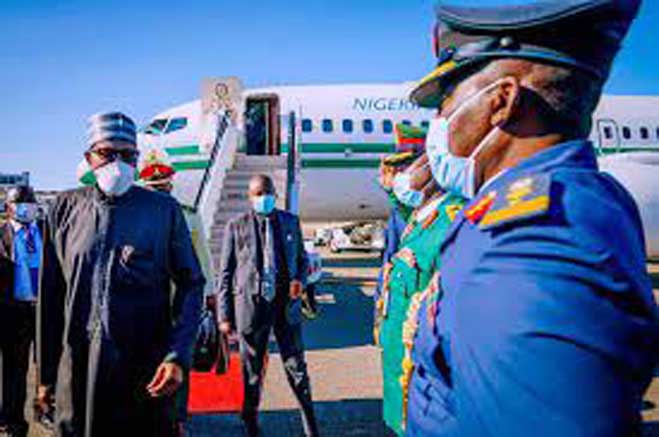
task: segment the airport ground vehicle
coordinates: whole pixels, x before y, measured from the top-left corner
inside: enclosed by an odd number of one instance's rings
[[[381,222],[361,222],[353,223],[331,229],[331,236],[328,243],[329,247],[332,252],[337,253],[346,250],[366,250],[383,251],[385,246],[384,227]]]

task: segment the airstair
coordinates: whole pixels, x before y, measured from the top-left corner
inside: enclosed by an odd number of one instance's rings
[[[205,251],[209,256],[215,274],[219,271],[224,232],[228,221],[248,211],[251,207],[247,195],[249,179],[255,174],[264,174],[272,177],[277,193],[277,207],[296,212],[298,195],[300,164],[298,134],[294,113],[282,117],[282,125],[288,127],[288,143],[293,145],[286,154],[274,155],[249,155],[243,152],[245,135],[237,116],[237,108],[224,101],[212,106],[206,113],[206,132],[210,154],[209,167],[206,169],[195,200],[194,209],[201,223],[202,240],[206,242]],[[210,88],[218,91],[218,82]]]

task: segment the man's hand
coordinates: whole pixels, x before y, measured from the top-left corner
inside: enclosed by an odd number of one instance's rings
[[[396,173],[396,169],[391,166],[384,164],[384,157],[381,161],[379,169],[379,182],[385,190],[390,190],[393,185],[393,180]]]
[[[290,289],[289,294],[291,299],[296,299],[300,298],[301,295],[303,290],[302,282],[298,280],[292,280],[290,284]]]
[[[54,403],[54,397],[53,390],[52,386],[44,385],[39,385],[37,392],[37,400],[36,398],[38,408],[40,409],[42,413],[46,413],[50,411]]]
[[[183,381],[183,370],[177,363],[166,362],[168,363],[163,363],[159,366],[153,379],[146,388],[152,397],[168,397],[173,395],[181,385]]]
[[[232,331],[231,327],[231,323],[227,321],[226,321],[219,323],[219,329],[221,333],[227,335],[228,337]]]

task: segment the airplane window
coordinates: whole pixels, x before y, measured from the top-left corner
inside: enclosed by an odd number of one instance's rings
[[[608,126],[604,128],[604,135],[605,139],[609,140],[613,138],[611,127],[608,127]]]
[[[333,124],[332,120],[328,119],[323,119],[322,122],[322,131],[325,133],[331,133],[333,130]]]
[[[187,121],[188,122],[187,118],[172,118],[166,128],[165,133],[170,133],[179,130],[183,129],[188,126],[187,125]]]
[[[313,126],[312,121],[311,119],[303,119],[302,122],[302,131],[307,133],[312,131]]]
[[[426,120],[425,120],[421,122],[420,125],[422,128],[427,129],[429,128],[429,124],[430,122]]]
[[[362,123],[362,128],[365,134],[366,133],[372,133],[373,131],[374,126],[373,125],[373,121],[370,119],[364,119]]]
[[[411,121],[407,120],[403,120],[402,123],[403,125],[410,126],[412,125]]]
[[[645,127],[641,127],[640,129],[640,133],[641,139],[646,140],[649,138],[649,133],[647,128]]]
[[[393,131],[393,126],[392,121],[387,119],[388,120],[383,120],[382,125],[383,132],[386,134],[392,133]],[[659,133],[659,127],[658,129],[658,135]]]
[[[631,137],[631,131],[629,127],[623,127],[622,130],[622,135],[624,139],[629,140]]]
[[[168,119],[155,119],[145,127],[142,129],[145,134],[155,135],[163,133],[163,131],[167,123]]]
[[[352,133],[353,131],[353,121],[349,119],[344,119],[342,122],[342,129],[344,133]]]

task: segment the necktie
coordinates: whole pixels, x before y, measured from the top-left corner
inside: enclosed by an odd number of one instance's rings
[[[269,217],[266,217],[264,221],[265,228],[264,237],[263,275],[264,279],[264,284],[262,293],[265,300],[270,302],[274,299],[275,295],[276,266],[274,240],[272,221]]]
[[[36,245],[33,233],[30,225],[26,225],[23,229],[25,230],[26,240],[26,247],[27,253],[32,254],[36,253]]]

